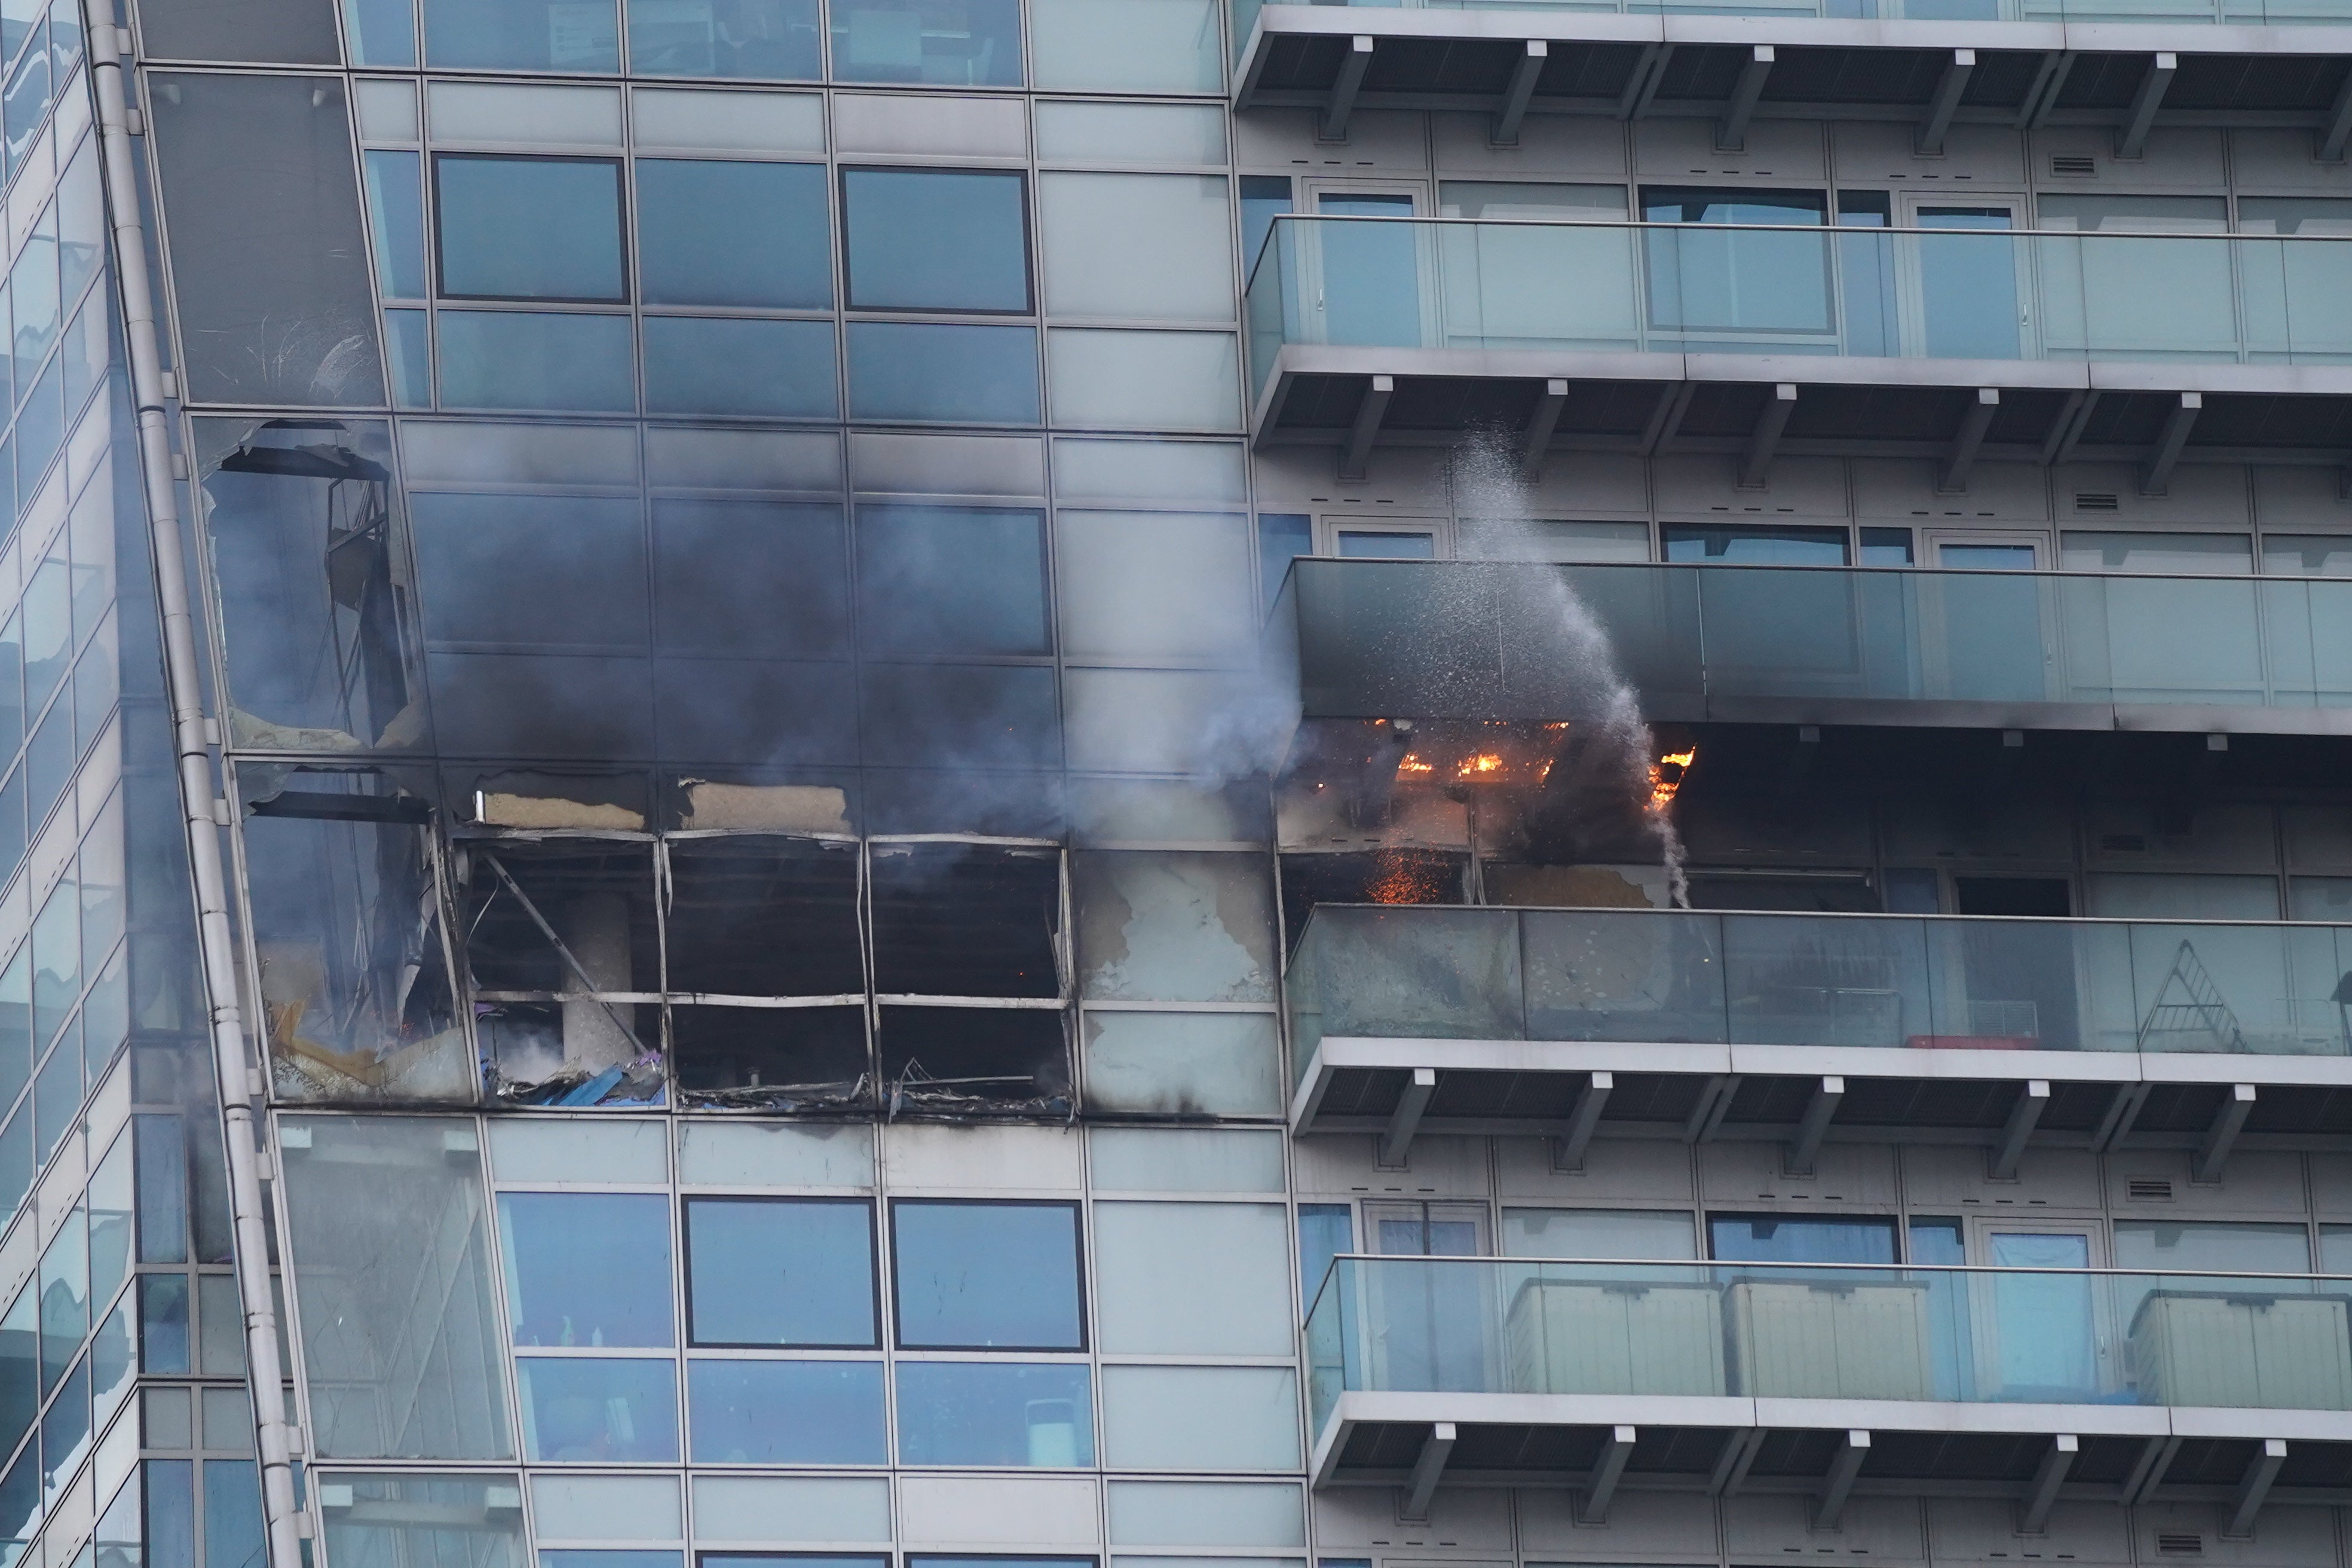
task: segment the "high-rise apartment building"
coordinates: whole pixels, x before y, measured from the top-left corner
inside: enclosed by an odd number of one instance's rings
[[[2352,1568],[2352,11],[2340,0],[0,0],[0,1568]]]

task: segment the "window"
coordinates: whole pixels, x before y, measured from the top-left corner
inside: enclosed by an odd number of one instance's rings
[[[2290,1275],[2305,1274],[2311,1267],[2309,1241],[2303,1225],[2117,1221],[2113,1226],[2114,1267],[2130,1269]]]
[[[1660,531],[1664,561],[1671,563],[1697,563],[1744,565],[1843,565],[1847,563],[1847,532],[1841,527],[1728,528],[1702,525],[1664,524]]]
[[[824,169],[821,164],[641,158],[636,164],[639,263],[643,298],[649,304],[829,309],[833,303],[832,256]]]
[[[1895,1227],[1893,1219],[1839,1219],[1798,1215],[1731,1216],[1709,1215],[1710,1255],[1718,1261],[1737,1262],[1890,1264],[1895,1262]]]
[[[387,299],[423,299],[425,293],[419,155],[410,151],[368,151],[364,155],[364,174],[375,249],[379,290]]]
[[[621,168],[616,159],[530,158],[443,153],[434,157],[440,293],[446,298],[623,302],[627,298],[622,258]]]
[[[836,0],[833,7],[834,76],[840,81],[914,82],[940,85],[1017,87],[1023,84],[1018,0]]]
[[[1217,93],[1223,86],[1218,7],[1205,0],[1030,0],[1033,61],[1039,88],[1104,91]]]
[[[688,1363],[690,1457],[693,1463],[814,1464],[880,1465],[887,1462],[882,1363],[877,1361],[725,1360],[697,1358]]]
[[[2352,536],[2265,534],[2262,541],[2262,570],[2266,574],[2282,575],[2330,576],[2352,575]]]
[[[1052,647],[1047,622],[1044,516],[1034,510],[886,506],[860,508],[857,516],[860,640],[871,651],[898,654],[961,655],[1045,655]]]
[[[424,0],[425,56],[427,66],[590,72],[618,71],[618,26],[613,0]]]
[[[1022,313],[1031,310],[1024,179],[1016,173],[949,170],[850,168],[842,172],[848,301],[852,309],[918,310]]]
[[[1040,176],[1040,225],[1045,310],[1053,315],[1192,321],[1227,321],[1233,320],[1232,242],[1226,183],[1223,176],[1049,172]]]
[[[845,328],[850,412],[852,419],[1034,426],[1041,422],[1036,331],[1031,327],[852,321]]]
[[[2061,566],[2067,571],[2189,574],[2241,574],[2253,571],[2251,538],[2242,533],[2168,532],[2122,532],[2067,531],[2061,534]]]
[[[838,657],[847,652],[848,593],[845,521],[838,507],[660,499],[653,503],[654,598],[657,644],[664,651],[801,658]]]
[[[1085,1364],[900,1361],[896,1367],[899,1456],[901,1464],[1035,1467],[1092,1467],[1095,1461],[1090,1373]]]
[[[1379,559],[1434,559],[1437,553],[1434,532],[1342,528],[1334,532],[1339,554],[1343,558]]]
[[[517,1362],[525,1429],[525,1458],[536,1461],[579,1462],[675,1462],[679,1456],[674,1363],[667,1359],[520,1357]]]
[[[1301,1298],[1310,1309],[1318,1296],[1335,1258],[1354,1249],[1351,1207],[1344,1204],[1301,1204],[1297,1210],[1298,1241],[1300,1262]]]
[[[819,0],[629,0],[627,10],[632,74],[813,81],[822,74]]]
[[[667,1201],[655,1194],[509,1193],[499,1194],[500,1233],[514,1343],[532,1347],[667,1347],[675,1343],[670,1305]]]
[[[976,1203],[901,1200],[892,1205],[893,1260],[898,1342],[901,1348],[1078,1350],[1086,1348],[1080,1304],[1078,1223],[1076,1205],[1046,1203]]]
[[[837,417],[838,401],[834,328],[830,321],[647,316],[643,324],[646,412],[829,420]]]
[[[1649,279],[1652,326],[1661,331],[1826,334],[1834,325],[1830,289],[1828,238],[1783,229],[1716,229],[1716,226],[1820,226],[1827,222],[1827,197],[1822,191],[1714,190],[1646,186],[1642,193],[1643,216],[1651,223],[1697,226],[1690,229],[1649,230],[1643,242]]]
[[[867,1347],[878,1345],[871,1205],[859,1200],[698,1198],[685,1203],[690,1340],[697,1345]]]
[[[647,645],[645,542],[638,503],[615,499],[423,493],[410,498],[426,634],[435,642],[511,647],[641,648]]]
[[[1273,1355],[1286,1354],[1296,1335],[1286,1278],[1290,1265],[1286,1216],[1280,1206],[1253,1204],[1098,1202],[1094,1208],[1100,1338],[1106,1350],[1136,1353]],[[1204,1258],[1220,1260],[1214,1272],[1199,1267]]]
[[[1651,559],[1650,529],[1645,522],[1463,518],[1456,522],[1457,552],[1464,559],[1534,561],[1558,563],[1646,563]]]
[[[1288,176],[1241,175],[1238,191],[1243,233],[1242,258],[1245,279],[1253,275],[1276,217],[1293,212],[1292,182]]]
[[[1626,215],[1626,192],[1622,185],[1505,182],[1444,181],[1439,190],[1440,216],[1446,218],[1538,219],[1556,221],[1622,221]]]
[[[1689,1259],[1696,1254],[1692,1215],[1682,1211],[1635,1211],[1506,1208],[1502,1213],[1501,1250],[1505,1256],[1560,1259]]]

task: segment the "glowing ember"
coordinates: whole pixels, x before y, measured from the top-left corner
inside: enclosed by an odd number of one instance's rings
[[[1505,759],[1497,753],[1483,752],[1465,757],[1458,766],[1457,774],[1460,778],[1472,781],[1497,778],[1503,774],[1507,766]]]
[[[1669,806],[1675,797],[1689,767],[1696,759],[1696,746],[1679,752],[1664,753],[1649,767],[1651,792],[1649,808],[1654,812],[1662,812]]]
[[[1452,874],[1449,868],[1431,858],[1395,850],[1382,850],[1377,857],[1378,872],[1365,889],[1370,901],[1384,904],[1413,904],[1441,901],[1447,897],[1447,883]]]
[[[1416,753],[1407,752],[1401,760],[1397,770],[1400,776],[1409,775],[1421,776],[1432,773],[1435,771],[1435,765],[1420,758]]]

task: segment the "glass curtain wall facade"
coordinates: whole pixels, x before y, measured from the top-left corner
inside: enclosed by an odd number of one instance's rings
[[[2311,104],[2251,114],[2071,62],[2032,86],[2055,118],[1986,107],[2060,21],[1949,16],[1983,32],[1929,142],[1809,80],[1645,56],[1617,112],[1585,103],[1636,45],[1550,30],[1490,81],[1444,8],[1108,0],[0,0],[7,265],[0,309],[0,1568],[1531,1568],[1551,1563],[1736,1568],[1824,1551],[1970,1568],[2042,1552],[2117,1568],[2208,1552],[2266,1568],[2341,1568],[2352,1451],[2352,790],[2346,787],[2344,437],[2293,400],[2347,395],[2322,251],[2352,204],[2328,136],[2346,61],[2293,28]],[[1995,229],[2053,228],[2087,322],[2103,264],[2197,328],[2063,331]],[[1863,77],[1950,46],[1807,13]],[[2296,310],[2291,355],[2242,276],[2258,255]]]

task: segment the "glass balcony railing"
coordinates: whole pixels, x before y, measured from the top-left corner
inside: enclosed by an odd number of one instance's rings
[[[2257,363],[2352,363],[2352,236],[2235,236],[1287,216],[1276,219],[1253,268],[1248,295],[1254,385],[1260,387],[1283,344],[1571,352],[1659,351],[1985,360],[2141,360]]]
[[[1582,618],[1601,626],[1649,716],[1677,721],[1723,716],[1740,700],[1964,702],[1982,728],[2028,721],[2032,705],[2089,705],[2079,721],[2106,726],[2116,705],[2304,710],[2352,707],[2352,579],[1623,563],[1618,564],[1299,559],[1277,602],[1268,656],[1296,665],[1305,716],[1548,719],[1580,710]]]
[[[2352,4],[2345,0],[1306,0],[1312,4],[1347,3],[1360,7],[1620,15],[1719,16],[1853,20],[1999,21],[2251,26],[2341,25],[2352,21]],[[1235,0],[1235,47],[1244,47],[1261,5],[1259,0]]]
[[[1326,1275],[1307,1321],[1312,1406],[1318,1433],[1342,1392],[1492,1393],[1622,1396],[1684,1396],[2352,1410],[2352,1279],[2327,1277],[2175,1274],[2059,1269],[1340,1257]]]
[[[1323,1037],[1540,1040],[1870,1047],[2345,1056],[2352,1052],[2352,927],[2306,924],[1322,904],[1309,917],[1286,981],[1297,1061],[1303,1065]]]

